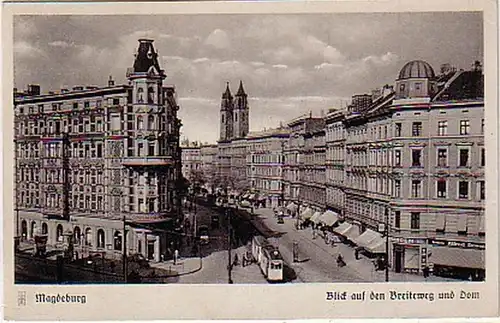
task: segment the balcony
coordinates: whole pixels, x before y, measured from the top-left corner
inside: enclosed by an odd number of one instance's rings
[[[127,157],[123,158],[123,165],[128,166],[173,166],[175,162],[173,158],[172,157],[156,156],[151,156],[147,157]]]

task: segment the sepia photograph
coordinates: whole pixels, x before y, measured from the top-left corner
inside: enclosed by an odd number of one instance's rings
[[[487,234],[499,228],[487,226],[487,194],[487,168],[497,146],[486,144],[496,133],[497,117],[487,120],[485,103],[487,64],[485,56],[485,20],[483,11],[459,11],[393,12],[190,13],[108,14],[13,14],[12,19],[12,86],[3,93],[12,97],[10,132],[11,152],[12,186],[4,180],[4,194],[11,194],[13,204],[8,219],[12,229],[13,283],[22,290],[35,286],[35,294],[16,293],[18,306],[33,303],[85,303],[89,301],[81,289],[70,295],[56,286],[119,285],[156,286],[239,285],[243,288],[271,288],[283,291],[286,286],[331,284],[320,293],[318,302],[365,300],[365,292],[350,296],[346,288],[367,283],[385,288],[393,283],[419,284],[418,289],[366,294],[371,299],[422,302],[465,299],[472,304],[485,301],[478,286],[475,291],[444,289],[430,293],[426,286],[483,283],[499,273],[486,270],[487,249]],[[42,291],[41,285],[56,288],[53,294]],[[490,173],[496,177],[496,164]]]

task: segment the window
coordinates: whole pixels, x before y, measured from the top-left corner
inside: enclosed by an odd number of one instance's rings
[[[121,130],[121,126],[120,115],[116,114],[114,114],[110,116],[111,122],[111,131],[119,131]]]
[[[148,144],[148,156],[155,156],[155,145],[154,141],[150,141]]]
[[[148,207],[150,213],[155,212],[155,200],[154,198],[150,198],[149,200],[148,198]]]
[[[438,152],[437,153],[438,157],[437,164],[438,167],[447,167],[447,149],[445,148],[438,148]]]
[[[144,146],[142,142],[140,143],[138,143],[138,152],[137,156],[140,157],[143,155]]]
[[[104,248],[105,246],[105,235],[104,230],[100,229],[97,232],[97,247],[100,248]]]
[[[148,118],[148,130],[154,130],[154,117],[153,115],[149,115]]]
[[[138,200],[138,212],[144,212],[144,199],[140,198]]]
[[[224,119],[225,115],[223,114],[221,118],[221,121],[224,125],[225,121],[225,117]]]
[[[102,143],[97,143],[96,147],[97,149],[97,156],[98,158],[102,158],[103,157],[102,150]]]
[[[422,83],[418,82],[419,83],[415,83],[415,89],[416,91],[420,91],[422,86]]]
[[[411,229],[420,229],[420,213],[418,212],[411,212]]]
[[[401,180],[399,179],[395,179],[394,182],[394,193],[395,197],[401,197]]]
[[[480,181],[478,182],[479,186],[479,194],[480,200],[485,200],[485,181]]]
[[[400,84],[400,92],[404,92],[405,88],[405,84]]]
[[[395,158],[394,162],[395,166],[401,166],[401,150],[395,150],[394,153],[395,153],[394,158],[395,156],[394,160]]]
[[[483,166],[484,168],[485,164],[485,148],[482,148],[481,151],[481,166]]]
[[[419,149],[412,149],[412,167],[420,167],[422,166],[421,159],[422,151]]]
[[[412,136],[417,137],[422,135],[422,123],[420,122],[413,122],[412,125]]]
[[[121,232],[117,231],[114,234],[114,250],[118,250],[116,251],[122,250],[122,236]]]
[[[467,167],[469,163],[469,149],[459,149],[459,167]]]
[[[483,118],[481,121],[481,134],[484,134],[485,127],[484,120]]]
[[[395,211],[394,214],[395,214],[394,225],[396,228],[400,228],[401,216],[401,211]]]
[[[468,135],[470,132],[470,121],[468,120],[461,120],[460,123],[460,135]]]
[[[138,116],[137,119],[137,129],[139,130],[143,130],[144,128],[144,123],[143,118],[142,116]]]
[[[438,136],[445,136],[447,133],[447,121],[439,121],[438,124]]]
[[[149,104],[153,104],[154,102],[154,96],[155,92],[153,87],[149,87],[148,90],[148,102]]]
[[[459,198],[462,199],[468,199],[469,197],[469,182],[467,181],[460,181],[459,184]]]
[[[73,109],[78,109],[78,102],[74,102],[73,105]]]
[[[417,198],[421,197],[421,181],[419,180],[412,180],[412,193],[411,197],[413,198]]]
[[[113,101],[113,105],[115,105],[115,106],[120,104],[120,99],[116,98],[114,98]]]
[[[447,183],[445,179],[439,179],[437,182],[437,197],[440,198],[446,198],[447,194]]]
[[[89,108],[90,106],[90,102],[89,101],[85,101],[84,104],[84,108]]]
[[[402,132],[402,124],[400,123],[396,123],[395,126],[395,137],[400,137]]]
[[[139,87],[137,90],[137,101],[138,103],[142,103],[144,102],[143,97],[143,92],[144,92],[143,88]]]

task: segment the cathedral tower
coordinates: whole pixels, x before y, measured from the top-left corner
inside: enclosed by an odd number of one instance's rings
[[[233,105],[233,138],[240,138],[244,137],[248,134],[249,130],[249,108],[247,99],[247,95],[244,90],[243,85],[241,79],[240,81],[239,88],[235,97]]]
[[[229,86],[229,82],[227,82],[227,86],[225,91],[222,96],[220,112],[221,113],[220,122],[220,141],[229,140],[233,138],[233,97],[230,90]]]

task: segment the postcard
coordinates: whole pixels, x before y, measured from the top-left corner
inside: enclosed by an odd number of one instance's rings
[[[213,2],[117,3],[4,3],[3,28],[3,188],[4,268],[6,320],[61,320],[294,319],[498,317],[498,91],[498,23],[494,1]]]

